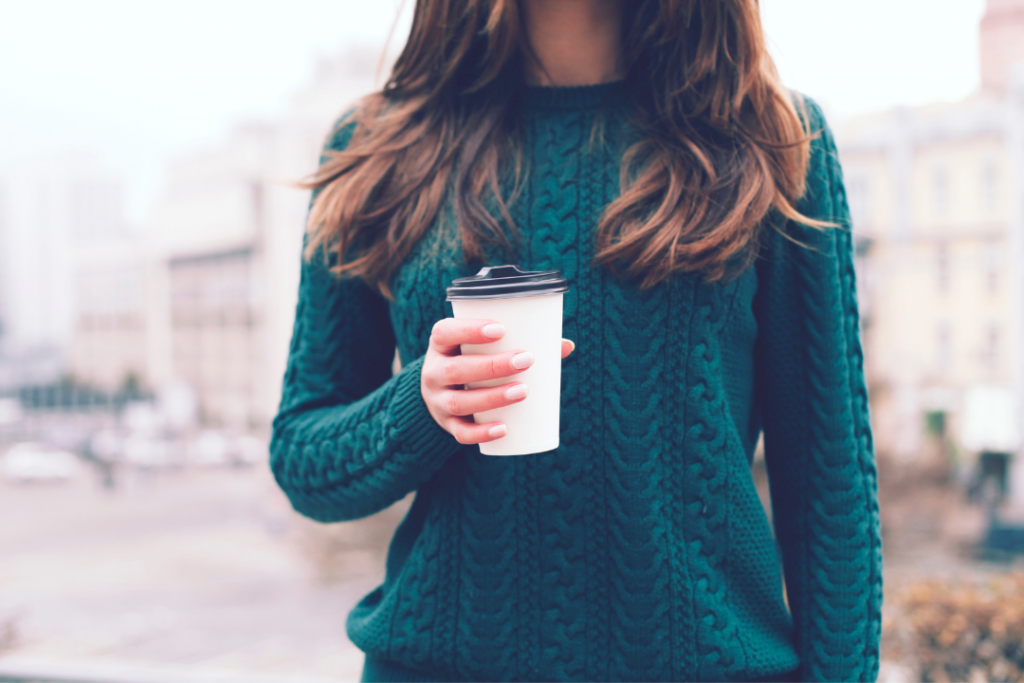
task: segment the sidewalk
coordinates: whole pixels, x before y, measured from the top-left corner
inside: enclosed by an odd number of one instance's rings
[[[296,542],[294,530],[302,523],[281,499],[268,474],[254,470],[211,470],[166,474],[130,485],[109,496],[88,479],[56,486],[16,486],[0,483],[0,628],[11,623],[12,646],[0,655],[0,680],[181,682],[204,681],[300,682],[357,680],[363,656],[345,636],[345,620],[350,607],[377,584],[377,577],[366,575],[327,585],[317,580],[310,562]]]
[[[360,657],[352,669],[354,676],[330,677],[280,676],[255,674],[251,672],[243,674],[211,670],[203,671],[173,666],[157,666],[118,662],[105,662],[99,663],[90,661],[58,662],[18,657],[0,657],[0,683],[106,683],[335,683],[346,680],[358,680],[362,662]]]

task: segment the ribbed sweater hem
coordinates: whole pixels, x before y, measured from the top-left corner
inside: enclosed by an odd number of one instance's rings
[[[388,683],[406,682],[415,683],[442,683],[450,679],[411,669],[389,661],[366,656],[361,681]]]
[[[458,442],[433,419],[422,397],[420,385],[420,376],[425,356],[421,356],[404,367],[396,377],[397,381],[394,398],[394,411],[399,431],[404,447],[410,457],[423,460],[431,472],[438,467],[459,448]]]
[[[368,656],[366,656],[361,681],[369,683],[398,683],[402,682],[415,683],[440,683],[452,680],[437,675],[408,668],[393,662]],[[782,683],[798,681],[799,672],[795,670],[787,672],[749,679],[751,683]]]

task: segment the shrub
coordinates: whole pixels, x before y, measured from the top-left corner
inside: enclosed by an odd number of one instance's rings
[[[896,613],[886,624],[893,652],[889,654],[917,667],[920,680],[937,682],[954,681],[995,681],[1024,682],[1024,573],[1014,573],[986,581],[961,582],[932,579],[913,584],[895,598]]]

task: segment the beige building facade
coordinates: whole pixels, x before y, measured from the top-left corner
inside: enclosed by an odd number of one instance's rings
[[[74,268],[74,324],[70,349],[70,370],[76,381],[109,391],[135,384],[141,388],[147,377],[151,338],[147,304],[150,299],[154,264],[146,257],[144,241],[136,237],[119,239],[80,247],[76,250]]]
[[[169,272],[171,364],[175,377],[192,387],[200,399],[201,419],[205,422],[238,429],[260,426],[262,392],[267,390],[259,384],[265,366],[263,306],[258,279],[262,271],[255,248],[251,245],[190,256],[180,255],[169,260]]]
[[[185,156],[169,165],[144,235],[138,239],[98,240],[78,250],[75,267],[75,310],[70,372],[78,379],[103,388],[115,389],[129,378],[159,395],[166,389],[186,387],[195,398],[203,425],[238,430],[265,429],[276,412],[291,334],[299,280],[300,258],[309,194],[293,184],[315,170],[323,142],[336,118],[360,96],[373,90],[377,51],[357,50],[319,63],[311,83],[299,91],[279,118],[236,125],[218,144]]]
[[[1019,428],[1024,419],[1024,218],[1021,214],[1024,191],[1024,119],[1020,105],[1024,82],[1009,79],[1013,66],[1000,59],[1015,59],[1024,41],[1024,1],[990,0],[982,27],[984,89],[962,102],[896,110],[853,120],[839,129],[838,139],[855,231],[864,251],[862,293],[867,313],[864,322],[867,371],[872,393],[878,449],[898,457],[915,458],[921,451],[929,428],[943,430],[968,454],[981,450],[1015,451],[1020,447]],[[999,425],[990,421],[995,413],[1006,414]],[[999,17],[1018,17],[1022,20],[1005,23]],[[1015,43],[1006,36],[1013,29]]]

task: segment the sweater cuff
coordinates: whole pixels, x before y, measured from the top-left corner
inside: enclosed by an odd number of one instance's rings
[[[412,455],[421,461],[425,467],[432,471],[440,467],[446,460],[457,452],[461,446],[452,435],[440,426],[429,412],[421,394],[421,374],[424,355],[403,367],[395,377],[396,384],[392,407],[393,415],[392,422],[393,436],[401,451]]]

